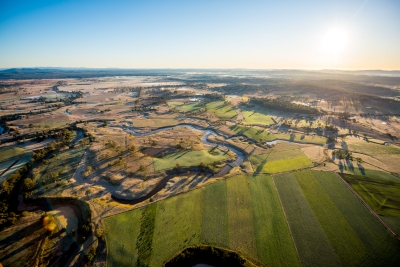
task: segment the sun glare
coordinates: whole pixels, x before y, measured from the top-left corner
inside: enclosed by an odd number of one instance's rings
[[[343,50],[347,44],[348,39],[348,35],[347,31],[341,28],[331,28],[323,37],[322,42],[322,48],[327,52],[335,53],[336,54]]]

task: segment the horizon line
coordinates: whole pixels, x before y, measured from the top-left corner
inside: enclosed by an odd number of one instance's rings
[[[37,66],[33,67],[4,67],[0,68],[0,71],[14,69],[99,69],[97,70],[105,69],[109,69],[132,70],[286,70],[315,71],[400,71],[400,69],[360,69],[338,68],[239,68],[241,67],[233,68],[214,68],[210,67],[206,68],[196,67],[162,68],[139,68],[135,67],[131,68],[127,67],[128,68],[114,67],[71,67],[49,66]]]

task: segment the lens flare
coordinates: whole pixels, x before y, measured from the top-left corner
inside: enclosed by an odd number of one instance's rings
[[[42,226],[47,230],[45,231],[52,232],[57,226],[57,219],[52,215],[49,214],[42,217]]]

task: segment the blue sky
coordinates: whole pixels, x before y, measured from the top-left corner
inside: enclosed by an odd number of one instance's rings
[[[400,69],[400,0],[311,1],[218,1],[153,1],[104,1],[100,0],[70,1],[8,1],[0,0],[0,68],[44,66],[81,67],[160,68],[225,68],[308,69],[336,68],[347,69]],[[345,34],[329,36],[329,44],[323,42],[333,29],[338,29]],[[343,39],[341,44],[337,39]]]

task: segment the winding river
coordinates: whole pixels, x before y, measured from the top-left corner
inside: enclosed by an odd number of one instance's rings
[[[217,145],[221,148],[230,150],[236,154],[236,160],[233,161],[228,163],[231,167],[235,167],[241,165],[243,162],[245,157],[242,152],[228,145],[223,145],[209,141],[208,138],[211,135],[216,135],[219,137],[223,138],[224,140],[228,140],[237,138],[239,137],[226,138],[212,130],[208,129],[202,129],[193,125],[187,124],[180,124],[180,125],[161,128],[151,131],[144,133],[140,133],[135,131],[131,129],[125,129],[123,130],[135,136],[147,136],[151,135],[165,131],[173,130],[173,129],[185,127],[191,130],[203,133],[203,135],[200,140],[203,144],[209,145],[213,145],[213,146]]]
[[[185,127],[191,130],[203,133],[203,134],[200,140],[203,144],[210,145],[218,145],[220,148],[229,150],[236,154],[236,159],[232,161],[227,163],[218,173],[213,176],[220,177],[228,173],[233,167],[240,166],[243,162],[245,158],[244,154],[238,150],[233,147],[227,145],[223,145],[209,141],[208,137],[213,134],[218,136],[226,140],[238,138],[239,137],[226,138],[222,136],[214,131],[209,129],[202,129],[193,125],[187,124],[182,124],[176,126],[166,127],[143,133],[133,130],[129,128],[123,128],[124,131],[131,134],[135,136],[147,136],[151,135],[165,131],[169,131],[174,129],[179,128]],[[173,178],[177,176],[176,174],[171,174],[166,176],[157,183],[152,190],[145,195],[141,197],[133,199],[122,199],[112,194],[112,198],[117,201],[123,203],[136,204],[146,200],[150,198],[164,188],[168,181]]]

